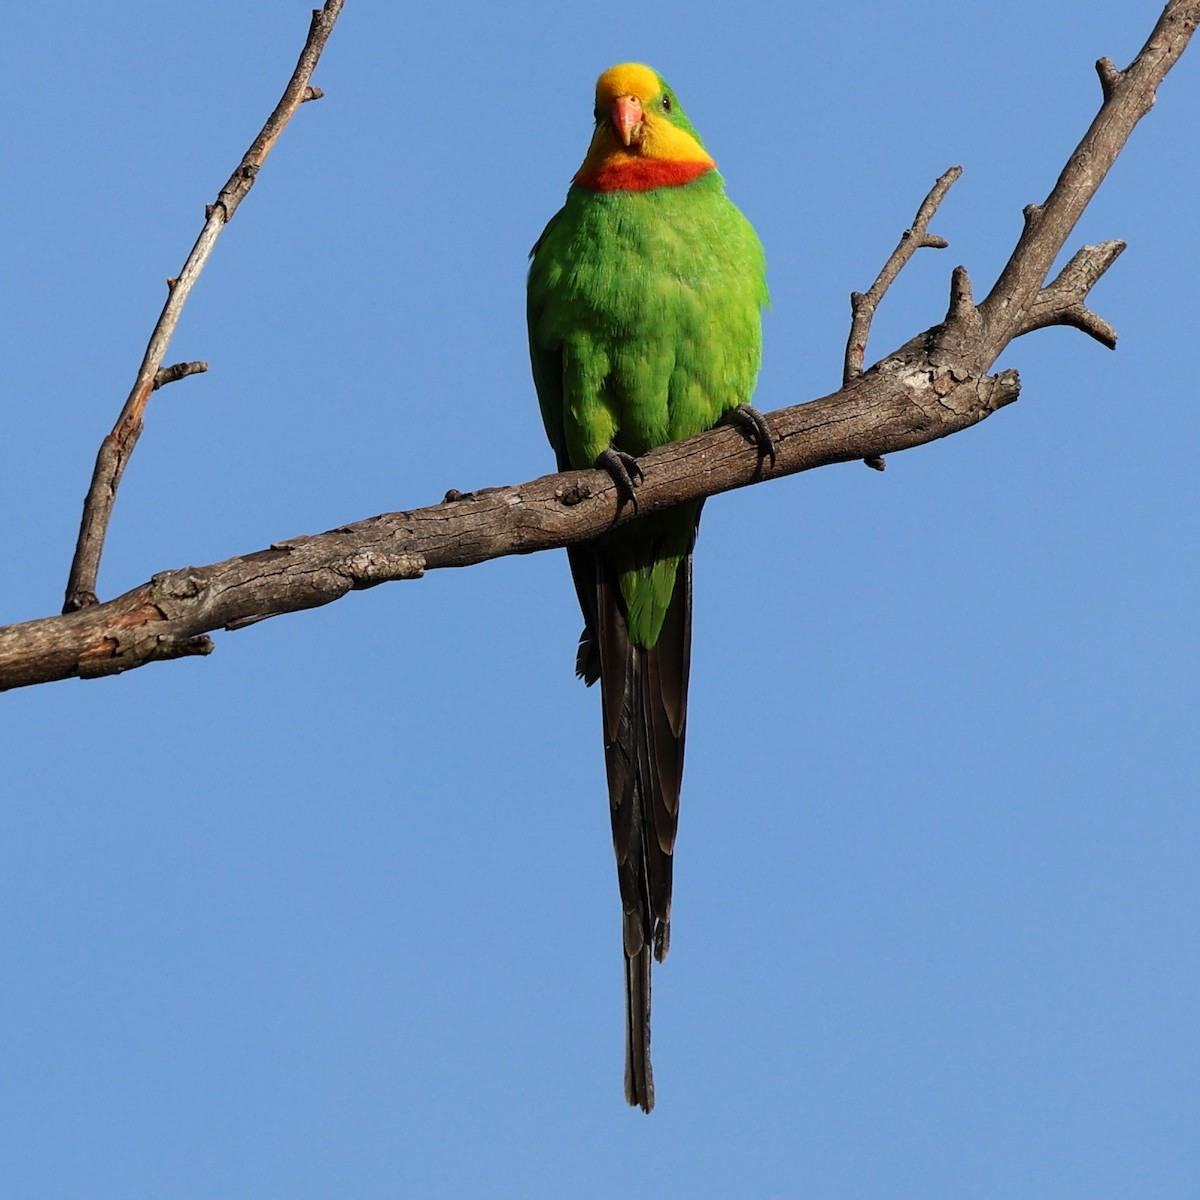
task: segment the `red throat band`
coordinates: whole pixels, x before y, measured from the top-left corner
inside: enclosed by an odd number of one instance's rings
[[[577,174],[574,181],[578,185],[596,192],[619,191],[645,191],[666,186],[676,186],[693,181],[714,167],[711,161],[687,161],[641,157],[606,162],[597,170],[587,175]]]

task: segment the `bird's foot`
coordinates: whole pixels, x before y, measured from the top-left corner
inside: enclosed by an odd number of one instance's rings
[[[769,459],[772,468],[776,463],[776,452],[773,434],[765,417],[761,412],[748,404],[740,404],[725,414],[724,422],[736,428],[755,444],[760,460]]]
[[[609,474],[617,488],[620,503],[627,501],[631,502],[634,512],[638,511],[638,502],[636,494],[636,485],[644,478],[642,470],[636,458],[631,454],[610,447],[602,452],[595,461],[594,467]]]

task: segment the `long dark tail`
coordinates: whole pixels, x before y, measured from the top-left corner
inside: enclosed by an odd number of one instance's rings
[[[626,1099],[648,1113],[655,1103],[650,1053],[651,956],[662,962],[669,950],[673,851],[676,833],[683,764],[691,633],[691,552],[683,556],[661,633],[654,647],[640,647],[631,643],[617,580],[601,549],[589,547],[592,561],[574,570],[581,592],[594,579],[594,609],[584,608],[590,624],[581,644],[578,668],[587,681],[601,680],[605,752],[613,836],[622,901],[626,996]],[[572,550],[572,566],[585,551]]]
[[[650,1055],[651,952],[647,944],[635,957],[625,956],[626,1023],[625,1094],[628,1104],[641,1107],[648,1114],[654,1107],[654,1086]]]

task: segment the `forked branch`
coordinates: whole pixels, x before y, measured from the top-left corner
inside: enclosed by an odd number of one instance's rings
[[[105,437],[99,450],[82,514],[81,525],[67,586],[63,612],[69,613],[97,602],[96,587],[101,557],[120,481],[143,427],[146,407],[153,391],[167,383],[207,370],[205,363],[188,363],[165,369],[161,366],[187,299],[210,256],[221,231],[252,186],[258,172],[289,119],[303,102],[320,97],[320,90],[309,86],[309,80],[345,0],[328,0],[323,8],[314,12],[305,46],[283,96],[213,204],[207,206],[205,223],[177,278],[168,279],[168,297],[152,333],[130,393],[112,431]]]
[[[987,331],[979,367],[985,371],[1008,342],[1026,329],[1027,311],[1044,297],[1039,295],[1051,266],[1125,144],[1134,126],[1154,105],[1157,87],[1182,53],[1200,21],[1199,0],[1170,0],[1142,50],[1126,70],[1118,70],[1110,59],[1104,57],[1096,64],[1103,100],[1096,117],[1064,167],[1045,203],[1026,207],[1024,231],[991,292],[979,306]],[[1076,325],[1085,292],[1072,296],[1066,287],[1056,291],[1059,319],[1054,321],[1044,303],[1038,327],[1055,323]],[[1101,272],[1117,257],[1114,253],[1103,264]],[[1081,284],[1088,276],[1080,274],[1074,282]]]
[[[904,231],[897,246],[866,293],[855,291],[851,293],[852,320],[844,357],[843,386],[863,372],[870,327],[879,305],[888,289],[918,248],[945,249],[949,244],[943,237],[928,233],[928,226],[949,189],[962,173],[962,166],[953,166],[940,176],[920,206],[911,226]]]

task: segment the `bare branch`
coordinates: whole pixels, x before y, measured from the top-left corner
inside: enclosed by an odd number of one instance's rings
[[[1111,325],[1083,305],[1083,301],[1093,286],[1126,247],[1124,242],[1114,240],[1081,248],[1053,281],[1039,292],[1024,314],[1017,336],[1055,324],[1069,325],[1082,330],[1112,350],[1116,347],[1117,336]]]
[[[180,380],[191,375],[206,372],[209,365],[204,361],[180,362],[169,367],[160,367],[156,373],[153,384],[153,390],[157,390],[166,385]]]
[[[0,628],[0,690],[74,676],[92,678],[187,654],[207,653],[209,642],[196,640],[213,630],[239,628],[270,616],[329,603],[351,591],[391,580],[419,578],[426,569],[472,565],[496,557],[557,548],[598,535],[634,518],[607,472],[592,470],[547,476],[516,486],[460,494],[425,509],[386,514],[315,536],[300,537],[213,565],[163,572],[117,599],[68,614]],[[888,359],[888,370],[874,371],[833,395],[769,414],[777,455],[775,466],[763,463],[740,431],[725,427],[653,451],[640,459],[646,475],[638,490],[640,514],[815,467],[911,448],[969,427],[1018,397],[1017,373],[958,379],[951,371],[931,367],[925,353],[929,335],[925,333]]]
[[[851,292],[852,322],[844,357],[843,386],[862,373],[871,323],[883,296],[918,248],[947,248],[945,239],[927,232],[928,225],[949,189],[962,173],[962,166],[955,166],[948,169],[937,181],[920,206],[912,224],[901,236],[899,243],[866,293]]]
[[[152,392],[166,380],[160,380],[160,369],[189,293],[208,260],[221,231],[247,193],[274,143],[300,104],[319,95],[319,89],[309,89],[308,82],[345,0],[328,0],[322,9],[313,12],[308,37],[294,72],[279,103],[213,204],[207,206],[205,224],[178,277],[168,280],[168,298],[153,331],[134,384],[115,425],[101,444],[83,511],[81,525],[66,592],[64,613],[96,603],[96,583],[106,535],[120,481],[143,427],[145,410]],[[196,371],[207,368],[193,364]]]
[[[946,325],[957,323],[967,323],[972,325],[974,331],[978,324],[977,311],[973,302],[973,291],[970,279],[965,267],[960,265],[954,268],[952,273],[949,305],[946,318]]]
[[[1121,78],[1122,74],[1109,57],[1101,57],[1095,65],[1101,84],[1103,97],[1105,101],[1109,100]]]
[[[1097,64],[1104,100],[1093,122],[1066,165],[1043,205],[1027,207],[1025,228],[1011,256],[990,294],[982,302],[979,309],[989,333],[980,346],[989,357],[975,364],[982,370],[987,370],[1006,344],[1023,330],[1027,310],[1034,304],[1053,262],[1139,120],[1154,104],[1157,86],[1182,53],[1200,21],[1200,4],[1195,0],[1170,0],[1141,52],[1127,69],[1119,72],[1107,58]]]

